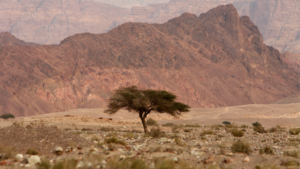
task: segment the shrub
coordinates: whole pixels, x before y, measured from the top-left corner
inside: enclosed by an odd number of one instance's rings
[[[238,126],[234,124],[225,124],[225,127],[228,128],[238,128]]]
[[[34,155],[38,155],[40,153],[38,151],[31,148],[29,148],[26,153],[27,154]]]
[[[263,126],[260,124],[262,123],[257,122],[251,124],[255,127]]]
[[[210,130],[206,130],[204,131],[199,135],[202,136],[214,134],[214,131]]]
[[[223,121],[222,124],[226,125],[227,124],[231,124],[231,122],[227,121]]]
[[[175,138],[174,140],[177,145],[182,146],[186,146],[186,145],[181,138]]]
[[[295,151],[286,151],[284,152],[284,156],[289,156],[297,158],[299,157],[299,153],[298,152],[294,150]]]
[[[240,130],[236,129],[233,129],[231,132],[231,134],[235,137],[242,137],[244,134],[244,132]]]
[[[39,164],[38,169],[50,169],[51,167],[50,163],[47,161],[42,161],[40,165]]]
[[[292,135],[298,135],[300,132],[300,128],[293,128],[289,130],[289,133]]]
[[[274,151],[273,150],[270,146],[267,146],[262,149],[260,149],[259,153],[261,154],[265,154],[274,155]]]
[[[0,117],[1,118],[6,120],[10,118],[14,118],[16,117],[12,114],[10,113],[6,113],[2,115]]]
[[[171,127],[176,125],[172,123],[165,123],[167,124],[163,124],[162,126],[167,127]]]
[[[175,125],[171,127],[173,128],[171,129],[172,131],[172,133],[179,133],[179,126]]]
[[[250,127],[248,125],[244,124],[239,127],[244,129]]]
[[[70,160],[61,160],[54,164],[52,168],[53,169],[72,169],[76,168],[77,163],[78,162],[74,159]]]
[[[146,123],[148,124],[146,125],[153,126],[158,126],[158,125],[157,121],[151,118],[149,118]]]
[[[232,145],[231,150],[233,153],[237,152],[241,153],[250,154],[252,151],[250,146],[249,143],[241,141],[242,140],[240,140],[236,142]]]
[[[191,132],[193,130],[191,129],[185,129],[182,131],[187,132]]]
[[[264,127],[260,126],[255,127],[257,126],[253,126],[253,130],[256,132],[261,133],[266,133],[266,129],[265,131]]]
[[[158,127],[156,128],[152,128],[149,133],[150,136],[154,138],[157,138],[162,137],[166,134]]]
[[[186,124],[185,127],[190,127],[201,128],[202,126],[195,124]]]
[[[289,139],[289,141],[287,145],[290,146],[296,146],[300,145],[300,139],[296,138],[297,139]]]
[[[0,154],[2,154],[2,157],[0,159],[8,159],[12,157],[13,155],[14,157],[14,149],[5,145],[0,145]]]
[[[297,161],[293,160],[286,160],[288,161],[283,161],[281,164],[281,166],[295,166],[299,165]]]
[[[116,139],[118,138],[112,137],[110,138],[105,139],[105,142],[108,144],[113,143],[118,144],[125,145],[127,144],[123,141]]]

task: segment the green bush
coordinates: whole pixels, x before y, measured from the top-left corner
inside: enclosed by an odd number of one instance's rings
[[[237,152],[241,153],[250,154],[252,151],[250,146],[249,143],[241,141],[242,140],[240,140],[236,142],[232,145],[231,150],[233,153]]]
[[[227,121],[223,121],[222,124],[226,125],[227,124],[231,124],[231,122]]]
[[[51,168],[51,164],[47,161],[42,161],[40,165],[39,164],[38,169],[50,169]]]
[[[257,122],[251,124],[255,127],[263,126],[260,124],[262,123]]]
[[[12,114],[10,113],[6,113],[2,115],[0,117],[1,118],[6,120],[10,118],[14,118],[16,117]]]
[[[151,118],[150,118],[146,121],[147,125],[152,126],[158,126],[158,125],[157,121]]]
[[[292,135],[298,135],[300,132],[300,128],[293,128],[289,130],[289,133]]]
[[[235,137],[243,137],[244,133],[243,131],[237,129],[233,129],[231,132],[231,134]]]

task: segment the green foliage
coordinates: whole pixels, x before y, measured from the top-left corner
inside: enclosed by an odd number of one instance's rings
[[[109,144],[111,143],[123,145],[125,145],[127,144],[123,141],[116,139],[118,138],[112,137],[110,138],[105,139],[105,142]]]
[[[237,129],[233,129],[231,132],[231,134],[235,137],[243,137],[244,133],[243,131]]]
[[[110,114],[114,114],[120,110],[120,109],[124,109],[138,113],[141,120],[144,126],[145,133],[147,133],[147,124],[145,123],[145,119],[149,113],[153,112],[152,111],[160,113],[167,113],[173,116],[176,116],[182,112],[188,112],[190,108],[189,106],[184,104],[180,102],[176,102],[176,96],[173,94],[166,91],[158,90],[140,90],[135,86],[130,86],[132,87],[127,87],[116,90],[109,100],[108,109],[105,110],[105,112]]]
[[[186,124],[185,127],[190,127],[199,128],[203,127],[201,125],[193,124]]]
[[[255,127],[263,126],[260,124],[262,123],[257,122],[251,124]]]
[[[227,121],[223,121],[222,124],[226,125],[227,124],[231,124],[231,122]]]
[[[240,140],[236,142],[232,145],[231,150],[233,153],[237,152],[241,153],[250,154],[252,151],[250,146],[249,143],[248,143]]]
[[[12,114],[10,113],[6,113],[2,115],[0,117],[1,118],[6,120],[10,118],[14,118],[16,117]]]
[[[34,155],[38,155],[40,153],[38,151],[31,148],[29,148],[26,153],[27,154]]]
[[[298,135],[300,132],[300,128],[293,128],[289,130],[289,133],[292,135]]]
[[[151,118],[150,117],[147,121],[147,125],[152,126],[158,126],[158,125],[157,121]]]

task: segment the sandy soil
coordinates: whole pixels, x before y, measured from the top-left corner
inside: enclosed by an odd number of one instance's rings
[[[282,104],[256,105],[248,105],[208,109],[198,108],[191,109],[191,112],[183,114],[177,118],[166,114],[151,113],[148,117],[156,120],[161,124],[169,123],[180,124],[198,124],[202,126],[216,124],[220,124],[224,121],[228,121],[233,122],[239,125],[244,124],[251,125],[251,123],[258,121],[268,128],[273,126],[280,125],[288,128],[300,126],[300,103],[295,103],[291,104]],[[14,120],[1,120],[0,127],[10,126],[13,122],[32,123],[45,123],[60,126],[58,127],[75,126],[82,126],[80,127],[89,126],[120,126],[135,125],[141,128],[141,124],[137,114],[123,110],[113,115],[111,115],[104,113],[104,109],[75,109],[64,112],[60,112],[27,117],[19,117]]]

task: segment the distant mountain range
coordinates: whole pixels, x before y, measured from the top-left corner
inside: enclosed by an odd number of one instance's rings
[[[200,0],[174,0],[166,1],[150,0],[83,0],[79,1],[71,0],[32,0],[22,1],[14,0],[8,1],[4,0],[0,0],[0,32],[9,32],[18,38],[28,42],[32,42],[42,44],[57,44],[66,37],[79,33],[89,32],[90,33],[104,33],[121,24],[127,22],[137,22],[160,23],[166,22],[170,19],[178,16],[185,12],[196,14],[197,16],[217,6],[232,3],[237,9],[240,15],[247,15],[258,27],[264,38],[265,43],[274,47],[281,52],[289,51],[295,53],[300,52],[300,21],[299,17],[300,7],[300,1],[296,0]]]
[[[300,92],[299,80],[300,76],[283,62],[283,57],[280,52],[272,47],[264,45],[263,38],[258,29],[247,16],[239,17],[238,12],[232,4],[218,7],[198,16],[186,13],[163,24],[129,23],[123,24],[104,34],[95,34],[87,33],[79,34],[66,38],[58,45],[45,45],[27,44],[17,39],[8,33],[1,33],[0,38],[0,83],[0,114],[8,112],[18,115],[32,115],[77,108],[87,108],[104,107],[112,91],[122,86],[136,85],[142,88],[162,89],[172,92],[178,96],[179,100],[194,107],[211,107],[228,106],[259,103],[271,103]],[[36,11],[41,15],[39,8],[47,9],[41,5]],[[48,4],[49,11],[55,10]],[[65,9],[65,5],[60,7]]]

